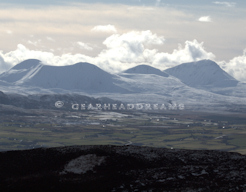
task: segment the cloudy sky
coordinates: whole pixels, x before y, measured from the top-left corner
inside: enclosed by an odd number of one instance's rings
[[[33,58],[40,59],[43,63],[51,65],[68,65],[80,62],[89,62],[97,65],[108,72],[118,72],[136,65],[144,63],[160,69],[165,69],[182,63],[204,59],[211,59],[215,61],[225,70],[239,80],[246,82],[246,1],[238,0],[231,1],[177,0],[81,0],[68,1],[31,0],[0,0],[0,19],[1,23],[0,34],[0,73],[14,65],[26,59]]]

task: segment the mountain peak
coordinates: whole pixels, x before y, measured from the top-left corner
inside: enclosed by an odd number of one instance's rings
[[[192,62],[190,63],[201,64],[213,64],[217,65],[217,63],[212,60],[208,59],[202,59],[204,60],[194,61],[196,62]]]
[[[26,60],[14,66],[12,69],[18,70],[21,69],[27,69],[32,68],[38,66],[41,62],[40,60],[34,59],[30,59]]]
[[[94,70],[104,72],[106,72],[97,66],[96,65],[85,62],[80,62],[72,65],[68,65],[64,67],[72,68],[70,67],[75,68],[78,70],[81,70],[85,72],[88,71],[96,71]]]
[[[34,59],[28,59],[16,65],[7,71],[1,74],[0,75],[0,80],[9,83],[13,83],[18,81],[26,77],[26,76],[30,76],[30,75],[35,73],[36,72],[41,68],[44,66],[41,62],[41,61]]]
[[[43,65],[39,60],[35,60],[27,60],[17,65],[6,72],[0,75],[0,80],[8,83],[12,83],[19,86],[26,86],[37,87],[47,89],[54,89],[73,90],[93,93],[98,92],[116,92],[125,93],[129,91],[116,85],[114,80],[117,76],[109,73],[92,64],[88,63],[78,63],[71,65],[63,66],[59,66]]]
[[[218,69],[220,68],[218,64],[215,62],[211,60],[207,59],[203,60],[193,62],[185,63],[181,64],[183,65],[193,65],[195,67],[213,67]]]
[[[165,72],[179,79],[184,83],[189,86],[199,88],[203,88],[224,87],[233,87],[237,85],[238,81],[223,70],[221,69],[217,63],[211,60],[203,60],[199,61],[187,63],[184,63],[169,69],[165,70]]]
[[[125,73],[130,73],[145,74],[153,74],[165,77],[166,77],[170,76],[166,73],[158,69],[151,66],[142,64],[143,65],[139,65],[124,71],[122,72]]]
[[[74,66],[78,66],[87,67],[96,67],[98,66],[85,62],[77,62],[79,63],[75,63]]]

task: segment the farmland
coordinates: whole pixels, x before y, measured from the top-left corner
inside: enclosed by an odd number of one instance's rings
[[[232,151],[246,154],[246,118],[244,114],[214,114],[197,112],[179,111],[154,112],[146,111],[85,111],[81,112],[50,110],[44,111],[34,110],[31,115],[26,113],[20,114],[1,113],[0,120],[0,151],[27,149],[43,147],[52,147],[76,145],[132,145],[158,147],[189,149],[200,149],[217,150]]]

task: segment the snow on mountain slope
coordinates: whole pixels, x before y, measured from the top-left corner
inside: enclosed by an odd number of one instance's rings
[[[138,65],[138,66],[131,68],[127,70],[123,71],[123,73],[129,73],[144,74],[153,74],[165,77],[166,77],[170,76],[166,73],[160,70],[155,68],[148,65]]]
[[[178,87],[189,87],[183,83],[178,79],[174,77],[170,76],[169,77],[165,77],[153,74],[137,74],[123,73],[119,75],[122,77],[120,79],[119,77],[118,85],[122,87],[127,88],[133,92],[142,93],[158,93],[166,95],[166,94],[170,94],[171,90],[172,90]]]
[[[235,87],[238,83],[239,82],[224,71],[214,62],[210,60],[202,60],[196,62],[186,63],[182,64],[164,71],[165,72],[180,79],[182,82],[189,86],[199,88],[214,88],[219,87],[217,88]]]
[[[128,91],[114,84],[114,78],[117,76],[108,73],[102,70],[96,66],[88,63],[78,63],[73,65],[67,66],[52,66],[40,64],[37,60],[29,60],[19,64],[0,76],[0,80],[2,80],[11,83],[16,86],[35,87],[50,89],[78,90],[86,92],[118,92],[123,93]]]
[[[9,70],[1,74],[0,75],[0,80],[4,81],[8,83],[13,83],[18,81],[19,80],[20,80],[26,76],[28,76],[33,73],[39,68],[43,66],[43,64],[41,64],[41,61],[33,59],[32,59],[21,62]]]
[[[37,66],[41,63],[41,61],[36,59],[29,59],[27,60],[26,60],[14,66],[12,69],[16,69],[17,70],[22,69],[26,69],[33,68]]]
[[[116,94],[112,94],[111,98],[123,101],[129,102],[133,101],[134,102],[148,102],[152,103],[166,101],[170,100],[175,101],[180,103],[193,104],[201,104],[199,105],[206,104],[213,105],[214,103],[223,102],[245,102],[246,98],[238,98],[234,96],[226,96],[219,94],[214,93],[206,90],[203,90],[188,86],[175,77],[170,75],[169,77],[164,77],[156,75],[150,74],[129,74],[123,73],[121,78],[119,82],[121,83],[120,86],[124,88],[127,88],[133,92],[136,92],[133,94],[124,95]],[[109,94],[105,96],[110,97]]]
[[[228,96],[240,97],[241,98],[246,98],[246,83],[240,82],[239,82],[236,87],[230,87],[220,88],[218,87],[214,88],[210,88],[209,91],[215,93]]]
[[[121,74],[115,75],[105,72],[96,66],[88,63],[78,63],[74,65],[66,66],[51,66],[45,65],[36,60],[27,60],[17,65],[8,71],[0,75],[0,90],[6,93],[33,94],[38,94],[67,93],[72,94],[76,93],[96,97],[106,97],[126,102],[140,103],[138,102],[159,103],[166,102],[170,100],[174,101],[178,103],[183,103],[193,109],[194,105],[199,106],[199,105],[217,107],[215,104],[236,104],[246,103],[246,99],[245,95],[246,85],[241,84],[222,70],[216,63],[208,60],[204,60],[199,62],[183,64],[174,68],[166,70],[170,75],[152,67],[141,65],[125,71]]]

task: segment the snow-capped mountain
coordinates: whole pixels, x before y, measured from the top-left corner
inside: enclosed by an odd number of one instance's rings
[[[220,88],[233,87],[237,86],[238,82],[237,80],[224,71],[214,62],[210,60],[203,60],[195,62],[181,64],[172,68],[163,71],[179,79],[184,83],[189,86],[197,88]]]
[[[44,65],[38,60],[34,59],[29,59],[31,60],[27,60],[20,63],[15,66],[7,71],[1,74],[0,75],[0,80],[4,81],[8,83],[14,83],[22,79],[24,79],[28,77],[29,76],[34,75],[32,74]]]
[[[17,65],[4,73],[0,74],[0,90],[6,93],[15,93],[27,95],[38,94],[52,94],[56,93],[63,94],[77,94],[95,97],[106,97],[124,102],[139,103],[143,102],[154,103],[161,103],[170,100],[192,106],[191,109],[195,106],[204,105],[213,107],[218,104],[222,106],[226,103],[228,106],[233,104],[242,105],[246,102],[246,85],[236,80],[221,69],[215,62],[208,60],[204,60],[197,62],[182,64],[176,67],[167,70],[163,72],[158,69],[145,65],[140,65],[117,74],[111,74],[101,69],[94,65],[87,63],[79,63],[67,66],[53,66],[45,65],[37,60],[27,60]]]
[[[27,86],[49,89],[77,90],[78,90],[90,93],[101,92],[113,92],[122,93],[129,92],[124,89],[115,85],[113,80],[117,76],[106,72],[94,65],[87,63],[78,63],[73,65],[67,66],[51,66],[42,64],[39,60],[27,60],[12,68],[6,72],[0,75],[0,80],[1,80],[16,86],[22,86],[29,87]]]
[[[123,71],[123,73],[128,73],[133,74],[131,73],[138,74],[153,74],[165,77],[166,77],[170,76],[166,73],[156,68],[152,67],[148,65],[138,65],[138,66],[131,68],[127,70]]]

